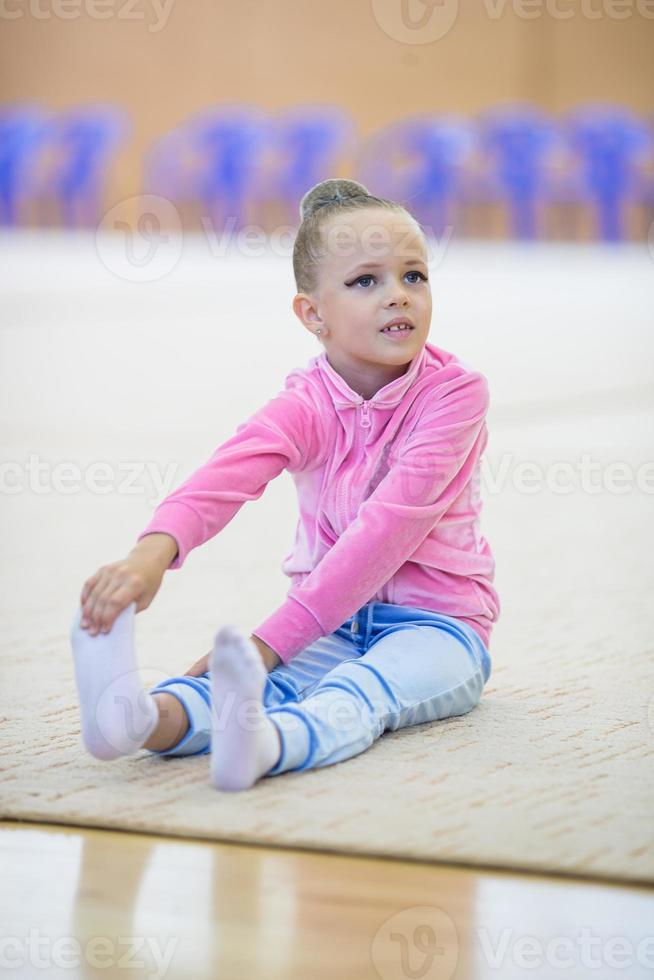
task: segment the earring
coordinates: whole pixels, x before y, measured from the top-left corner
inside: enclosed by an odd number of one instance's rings
[[[321,332],[321,328],[317,328],[316,333],[318,336]]]

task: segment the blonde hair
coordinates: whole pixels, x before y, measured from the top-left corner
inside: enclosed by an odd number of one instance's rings
[[[312,293],[318,288],[320,264],[327,253],[322,231],[329,218],[339,213],[370,208],[380,208],[405,214],[420,227],[415,217],[399,202],[371,195],[365,186],[355,180],[336,178],[321,181],[304,194],[300,203],[301,224],[297,233],[293,250],[293,269],[298,292]]]

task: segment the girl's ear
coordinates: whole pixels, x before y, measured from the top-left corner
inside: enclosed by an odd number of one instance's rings
[[[296,315],[308,330],[309,329],[314,334],[316,326],[322,326],[322,319],[320,316],[314,299],[306,294],[299,293],[294,297],[292,306]]]

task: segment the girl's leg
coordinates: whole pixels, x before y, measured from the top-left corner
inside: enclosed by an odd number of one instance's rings
[[[269,708],[267,715],[282,731],[282,751],[279,761],[266,775],[325,766],[344,760],[364,751],[385,731],[468,713],[478,703],[489,673],[488,653],[472,629],[456,626],[454,620],[441,617],[443,624],[400,623],[373,640],[365,653],[332,669],[300,703]]]
[[[142,747],[154,751],[164,751],[179,743],[189,729],[189,720],[187,712],[181,701],[174,694],[162,691],[152,695],[158,709],[158,723],[152,734]]]
[[[118,615],[109,633],[92,636],[81,627],[81,606],[76,612],[69,634],[73,654],[75,677],[79,697],[82,741],[89,753],[99,759],[110,760],[135,753],[151,735],[158,722],[158,712],[155,700],[143,690],[134,652],[134,620],[136,605],[134,601]]]
[[[206,673],[197,677],[184,675],[171,677],[156,685],[150,692],[160,704],[160,716],[163,712],[162,694],[169,695],[166,709],[170,716],[160,719],[159,726],[143,747],[156,754],[167,756],[206,754],[210,752],[212,730],[210,673]],[[325,674],[352,656],[358,656],[352,645],[350,627],[353,617],[331,635],[320,638],[286,664],[281,664],[267,675],[263,692],[263,705],[271,707],[299,701],[314,689]]]

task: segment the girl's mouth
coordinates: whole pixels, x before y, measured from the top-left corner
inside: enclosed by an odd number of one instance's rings
[[[408,324],[404,326],[394,326],[391,328],[385,328],[381,330],[382,335],[392,340],[399,340],[404,339],[412,333],[414,328]]]

